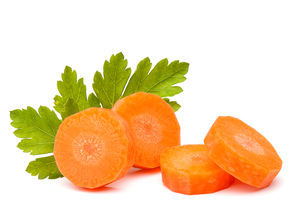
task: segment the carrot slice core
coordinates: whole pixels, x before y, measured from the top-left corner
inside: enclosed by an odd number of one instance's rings
[[[269,186],[280,170],[282,166],[282,161],[274,148],[267,139],[253,128],[236,118],[228,116],[219,116],[213,125],[204,140],[205,146],[209,153],[210,158],[214,160],[220,167],[235,177],[243,182],[258,188],[263,188]]]
[[[134,117],[131,119],[132,129],[135,134],[136,138],[143,142],[150,143],[155,143],[155,144],[161,141],[163,136],[162,135],[161,126],[157,118],[152,115],[148,113],[144,113]]]
[[[169,148],[163,151],[161,155],[161,166],[162,180],[165,186],[171,190],[175,192],[189,195],[196,194],[200,194],[213,193],[219,191],[228,187],[234,182],[234,177],[224,171],[212,161],[209,157],[204,145],[185,145]]]

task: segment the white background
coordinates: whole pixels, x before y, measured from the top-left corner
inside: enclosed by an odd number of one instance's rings
[[[295,212],[295,180],[296,99],[295,77],[296,71],[296,1],[252,1],[161,1],[89,1],[50,1],[46,3],[27,1],[0,1],[0,12],[1,136],[1,200],[0,223],[198,223],[269,223],[296,223]],[[102,71],[104,61],[122,50],[133,71],[140,60],[149,56],[153,64],[164,58],[189,62],[190,66],[186,81],[180,85],[185,91],[174,98],[183,106],[177,113],[181,128],[182,144],[201,143],[214,120],[220,115],[231,115],[239,118],[259,131],[273,144],[283,161],[282,170],[269,188],[259,190],[236,181],[229,189],[212,194],[188,196],[171,192],[163,186],[159,169],[148,171],[144,171],[133,168],[126,177],[101,189],[91,191],[77,188],[64,178],[56,180],[39,180],[25,172],[26,166],[34,157],[19,150],[16,146],[19,141],[12,133],[15,129],[10,126],[9,111],[33,106],[36,110],[41,104],[52,109],[54,96],[58,93],[56,85],[66,65],[70,66],[77,71],[79,78],[82,76],[90,94],[93,76],[96,70]]]

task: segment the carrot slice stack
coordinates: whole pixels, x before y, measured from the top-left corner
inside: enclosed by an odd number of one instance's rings
[[[117,101],[112,109],[127,121],[131,129],[131,135],[134,143],[135,151],[135,167],[148,168],[154,168],[160,166],[160,153],[166,148],[180,145],[180,127],[173,108],[160,97],[153,94],[141,92],[136,93],[128,96]]]
[[[95,188],[106,185],[124,176],[134,163],[134,155],[132,145],[132,140],[129,134],[129,127],[125,120],[111,110],[99,108],[90,108],[66,118],[59,127],[58,132],[56,136],[54,148],[54,155],[58,168],[63,175],[74,184],[81,187],[90,188]]]
[[[161,166],[162,180],[165,186],[171,190],[180,193],[190,195],[194,194],[198,194],[213,193],[226,188],[230,186],[234,181],[234,177],[224,171],[212,161],[209,157],[204,145],[184,145],[182,146],[168,148],[162,152],[161,157]]]
[[[254,129],[238,119],[230,116],[219,116],[213,125],[204,140],[205,146],[209,153],[210,158],[214,160],[221,168],[229,173],[243,182],[258,188],[263,188],[269,186],[280,170],[282,166],[282,161],[274,148],[268,140]]]

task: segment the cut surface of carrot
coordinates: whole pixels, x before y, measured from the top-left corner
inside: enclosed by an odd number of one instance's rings
[[[161,166],[162,180],[165,186],[171,190],[175,192],[189,195],[196,194],[200,194],[213,193],[219,191],[228,187],[234,182],[234,177],[229,174],[223,170],[210,159],[204,145],[184,145],[165,149],[161,155]]]
[[[282,165],[282,161],[274,148],[267,139],[253,128],[236,118],[229,116],[219,116],[216,120],[205,138],[204,143],[211,159],[212,159],[224,170],[243,182],[258,188],[263,188],[269,186],[281,169]]]
[[[131,135],[134,143],[135,153],[135,167],[146,168],[154,168],[160,166],[160,153],[166,148],[180,145],[180,127],[173,108],[160,97],[153,94],[141,92],[136,93],[128,96],[117,101],[112,109],[127,121],[131,129]]]
[[[114,112],[110,110],[101,108],[90,108],[65,118],[59,127],[55,140],[54,151],[54,155],[58,168],[62,174],[76,186],[88,188],[97,188],[108,184],[117,180],[125,175],[134,163],[134,156],[132,144],[132,140],[129,134],[128,125],[124,119]]]

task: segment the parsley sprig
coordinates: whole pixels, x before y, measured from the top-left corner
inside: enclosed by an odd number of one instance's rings
[[[94,76],[92,88],[94,92],[87,96],[86,87],[81,77],[78,81],[76,71],[67,65],[62,74],[62,80],[57,82],[57,87],[60,95],[54,96],[54,104],[53,108],[60,114],[62,119],[58,118],[57,114],[52,110],[44,106],[40,106],[37,111],[31,107],[27,107],[27,109],[17,109],[10,112],[11,124],[16,129],[13,133],[22,140],[16,146],[25,152],[29,152],[32,155],[47,155],[30,162],[26,170],[29,173],[33,176],[38,176],[39,179],[55,179],[63,176],[59,171],[54,158],[53,153],[55,137],[59,126],[66,117],[91,107],[101,107],[110,109],[115,104],[117,100],[124,97],[140,91],[155,94],[161,96],[176,111],[181,107],[176,101],[172,101],[166,97],[171,97],[182,92],[182,88],[175,85],[186,80],[185,76],[188,71],[189,64],[185,62],[174,61],[169,64],[167,59],[160,60],[152,69],[152,64],[148,57],[139,62],[134,73],[132,74],[131,68],[127,68],[127,61],[122,53],[111,56],[110,61],[105,61],[103,68],[103,74],[97,71]]]

